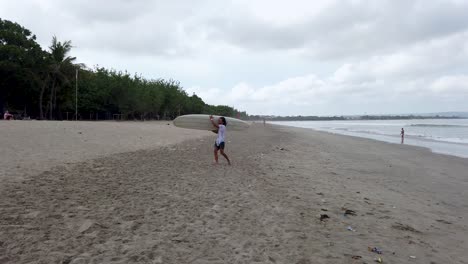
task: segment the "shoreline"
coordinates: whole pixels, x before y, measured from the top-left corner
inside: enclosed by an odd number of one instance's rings
[[[373,135],[371,134],[367,136],[361,135],[363,136],[358,135],[355,133],[351,132],[347,134],[345,133],[334,132],[313,128],[309,128],[287,125],[282,125],[275,123],[271,123],[271,125],[283,126],[293,128],[298,128],[303,129],[312,130],[316,132],[321,132],[333,135],[351,137],[359,139],[365,139],[370,140],[374,142],[382,142],[390,144],[403,145],[409,146],[413,147],[426,149],[435,154],[439,154],[444,155],[466,159],[468,159],[468,154],[463,153],[460,149],[459,153],[455,153],[448,151],[441,150],[443,147],[443,145],[450,145],[456,148],[462,146],[468,148],[467,144],[451,142],[431,140],[429,139],[423,139],[423,140],[411,137],[405,137],[405,143],[403,144],[399,143],[400,137],[398,136],[393,137],[395,141],[386,140],[382,138],[388,137],[392,137],[385,135]],[[422,145],[414,142],[418,141],[428,143],[427,145]],[[438,145],[442,145],[437,149],[433,147]]]
[[[229,132],[226,153],[232,158],[233,166],[227,166],[221,158],[219,166],[212,166],[212,137],[203,137],[151,149],[108,155],[94,159],[52,168],[40,174],[3,184],[0,200],[0,263],[28,263],[34,261],[46,263],[228,263],[372,263],[375,257],[382,257],[385,263],[464,263],[466,259],[468,210],[464,201],[468,200],[466,173],[468,166],[465,159],[438,154],[423,149],[336,135],[306,129],[254,124],[246,132]],[[368,251],[367,247],[377,247],[383,250],[382,256]],[[356,214],[344,215],[345,209],[352,210]],[[328,215],[329,219],[319,220],[322,214]]]

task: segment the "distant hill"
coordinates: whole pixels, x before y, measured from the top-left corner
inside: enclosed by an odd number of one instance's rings
[[[464,118],[468,118],[468,112],[437,112],[439,113],[435,113],[421,114],[419,115],[430,116],[435,116],[450,117],[454,116]]]
[[[389,120],[412,119],[439,119],[462,118],[468,118],[468,112],[437,112],[439,113],[409,114],[404,114],[394,115],[390,114],[386,115],[363,115],[341,116],[300,116],[302,115],[294,116],[273,116],[251,115],[248,118],[251,120],[261,120],[266,119],[272,121],[315,121],[338,120]]]

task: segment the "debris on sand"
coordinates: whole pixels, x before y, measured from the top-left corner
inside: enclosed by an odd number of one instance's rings
[[[327,214],[320,214],[320,221],[324,221],[330,218]]]
[[[353,210],[348,209],[344,208],[342,208],[344,211],[344,216],[350,215],[355,216],[358,214]]]
[[[368,247],[368,250],[375,253],[379,254],[383,254],[383,251],[380,249],[376,247]]]
[[[420,233],[422,232],[408,225],[404,225],[400,223],[394,223],[396,224],[392,225],[392,228],[399,230],[405,231],[409,231],[415,233]]]

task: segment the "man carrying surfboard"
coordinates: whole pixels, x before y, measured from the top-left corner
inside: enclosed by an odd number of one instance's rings
[[[210,120],[213,125],[213,126],[217,128],[217,138],[215,142],[214,149],[214,153],[215,163],[218,164],[218,152],[219,150],[221,154],[226,159],[229,165],[231,165],[231,163],[228,157],[224,152],[225,144],[225,137],[226,127],[227,123],[225,118],[223,117],[219,117],[216,123],[212,115],[209,116]]]

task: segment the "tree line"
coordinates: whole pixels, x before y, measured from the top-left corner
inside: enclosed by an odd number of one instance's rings
[[[76,63],[76,58],[68,55],[73,47],[71,41],[60,41],[54,36],[48,49],[44,51],[36,41],[36,36],[29,30],[14,22],[0,19],[0,111],[8,110],[16,114],[19,118],[28,116],[32,118],[53,120],[74,119],[75,105],[79,111],[78,119],[110,119],[114,118],[123,119],[172,119],[179,115],[190,114],[212,114],[242,118],[246,118],[247,114],[229,106],[207,104],[195,94],[188,95],[179,82],[175,80],[155,79],[147,79],[136,74],[133,75],[125,71],[119,71],[98,67],[91,69],[82,64]],[[75,94],[77,75],[78,77],[78,95]]]
[[[249,120],[265,120],[263,119],[270,121],[320,121],[339,120],[346,120],[346,118],[342,116],[290,116],[269,116],[253,115],[248,116]]]

